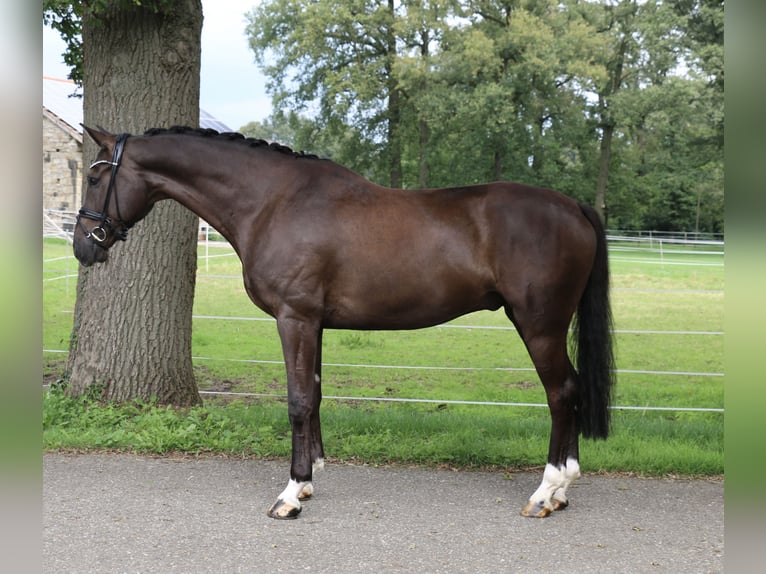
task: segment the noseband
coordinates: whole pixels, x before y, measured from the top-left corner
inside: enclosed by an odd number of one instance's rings
[[[100,164],[107,164],[112,166],[110,179],[103,208],[101,212],[90,210],[84,208],[80,209],[77,219],[77,223],[82,229],[86,237],[91,239],[99,245],[105,241],[113,233],[118,240],[126,241],[127,234],[132,225],[124,222],[121,217],[116,192],[114,192],[116,178],[119,168],[125,144],[130,134],[124,133],[117,136],[111,161],[103,160],[97,161],[91,164],[90,168]],[[112,220],[107,214],[110,201],[113,191],[118,219]],[[89,231],[81,224],[81,218],[96,220],[99,224]]]

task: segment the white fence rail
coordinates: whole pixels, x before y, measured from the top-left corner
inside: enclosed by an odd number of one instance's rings
[[[695,263],[701,265],[723,265],[724,243],[722,236],[704,236],[688,233],[663,233],[648,231],[635,232],[612,232],[607,235],[611,253],[644,253],[659,254],[661,262],[672,264],[679,261],[664,260],[666,255],[702,255],[713,259],[713,263]],[[76,220],[76,213],[63,211],[43,210],[43,237],[48,238],[61,238],[71,242]],[[501,403],[477,401],[459,401],[413,398],[325,396],[329,400],[350,401],[410,402],[417,403],[424,402],[527,407],[548,407],[544,404],[520,403]],[[533,368],[513,368],[386,365],[350,364],[325,364],[329,367],[388,369],[467,370],[533,371]],[[236,255],[232,253],[209,255],[209,247],[222,245],[223,238],[205,222],[200,220],[199,242],[205,253],[199,256],[206,264],[211,258]],[[723,373],[713,372],[657,371],[618,369],[616,373],[690,377],[723,377]],[[722,331],[696,331],[614,330],[619,333],[654,336],[669,335],[700,336],[724,336]],[[724,412],[724,409],[690,407],[614,406],[618,410]],[[256,359],[234,359],[222,357],[201,357],[193,357],[195,361],[243,362],[257,364],[282,364],[282,360]],[[193,317],[197,319],[241,321],[274,321],[267,318],[203,315]],[[441,325],[440,328],[461,328],[474,330],[491,329],[513,330],[513,326],[481,326]],[[279,395],[255,393],[233,393],[239,396],[246,396],[279,398]],[[50,281],[75,277],[77,275],[67,274],[44,279]],[[67,353],[67,351],[58,349],[44,349],[43,353]],[[242,280],[240,275],[228,275],[219,278]],[[233,394],[210,391],[202,394]],[[720,262],[715,261],[720,255]]]
[[[43,210],[43,238],[60,238],[72,242],[72,236],[74,231],[74,227],[76,223],[76,212],[53,210]]]
[[[658,232],[654,231],[610,231],[607,235],[611,262],[642,263],[656,265],[711,267],[723,267],[725,250],[723,236],[711,234]]]

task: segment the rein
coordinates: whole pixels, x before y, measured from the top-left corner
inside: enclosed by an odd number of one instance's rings
[[[124,133],[117,136],[111,161],[99,160],[90,165],[89,169],[101,164],[107,164],[112,166],[110,179],[103,208],[101,212],[90,210],[84,208],[80,209],[77,219],[77,223],[82,229],[86,237],[91,239],[98,244],[104,243],[110,234],[115,234],[116,239],[124,241],[127,239],[127,234],[132,225],[124,222],[121,217],[115,186],[116,177],[119,169],[125,144],[130,134]],[[112,220],[107,214],[109,203],[114,192],[115,205],[117,213],[117,220]],[[88,232],[81,222],[81,218],[97,221],[98,225]]]

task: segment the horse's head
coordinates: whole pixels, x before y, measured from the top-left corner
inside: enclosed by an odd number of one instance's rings
[[[129,229],[147,214],[151,208],[145,183],[139,175],[136,164],[130,161],[125,155],[129,134],[116,135],[83,126],[87,132],[101,148],[95,160],[87,170],[87,186],[82,207],[79,212],[73,238],[75,256],[85,267],[108,259],[108,249],[118,240],[125,240]]]

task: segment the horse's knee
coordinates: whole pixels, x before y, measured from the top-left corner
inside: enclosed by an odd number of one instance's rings
[[[570,375],[564,379],[562,383],[544,385],[545,387],[548,404],[552,412],[573,412],[579,400],[579,391],[578,386],[574,377]]]
[[[314,411],[314,406],[311,401],[302,398],[300,399],[288,399],[288,416],[293,424],[300,424],[309,422]]]

